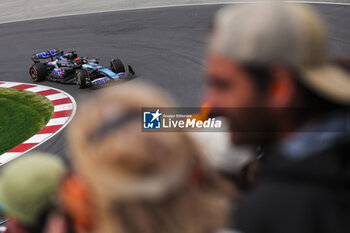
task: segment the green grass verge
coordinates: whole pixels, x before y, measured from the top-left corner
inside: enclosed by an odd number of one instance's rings
[[[47,98],[35,93],[27,91],[8,88],[0,88],[0,155],[12,149],[36,134],[44,127],[51,118],[54,110],[54,106]]]

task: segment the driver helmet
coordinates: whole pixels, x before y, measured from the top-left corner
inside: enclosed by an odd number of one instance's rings
[[[82,65],[82,59],[79,58],[81,57],[76,57],[78,58],[74,58],[76,59],[74,60],[77,65]]]

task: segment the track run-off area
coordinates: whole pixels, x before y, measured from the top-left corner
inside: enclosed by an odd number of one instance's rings
[[[0,88],[7,88],[29,92],[39,95],[45,98],[52,103],[53,108],[52,115],[50,111],[50,117],[48,121],[41,130],[31,137],[7,152],[0,156],[0,166],[1,166],[9,162],[34,149],[44,143],[48,140],[56,135],[68,125],[74,116],[76,111],[76,104],[74,98],[67,93],[58,89],[41,85],[12,82],[0,81]]]

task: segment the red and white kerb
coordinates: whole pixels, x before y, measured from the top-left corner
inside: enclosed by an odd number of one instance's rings
[[[76,108],[76,103],[73,97],[67,93],[58,89],[42,85],[13,82],[0,81],[0,87],[7,88],[12,88],[17,89],[24,90],[36,93],[44,96],[52,102],[54,106],[54,112],[50,120],[44,128],[34,136],[30,138],[26,141],[0,156],[0,166],[16,158],[33,149],[46,141],[62,130],[71,120],[75,114]]]

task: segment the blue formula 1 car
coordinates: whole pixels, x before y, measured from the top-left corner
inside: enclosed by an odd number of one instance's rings
[[[126,71],[124,64],[118,59],[112,59],[109,67],[104,67],[100,65],[98,59],[89,59],[85,57],[79,57],[75,51],[65,53],[59,50],[54,49],[44,52],[34,54],[32,58],[34,64],[29,66],[29,72],[30,76],[35,83],[46,79],[51,81],[69,84],[77,84],[79,88],[84,88],[102,85],[111,81],[122,81],[129,80],[135,77],[135,73],[131,66],[127,66],[128,70]]]

